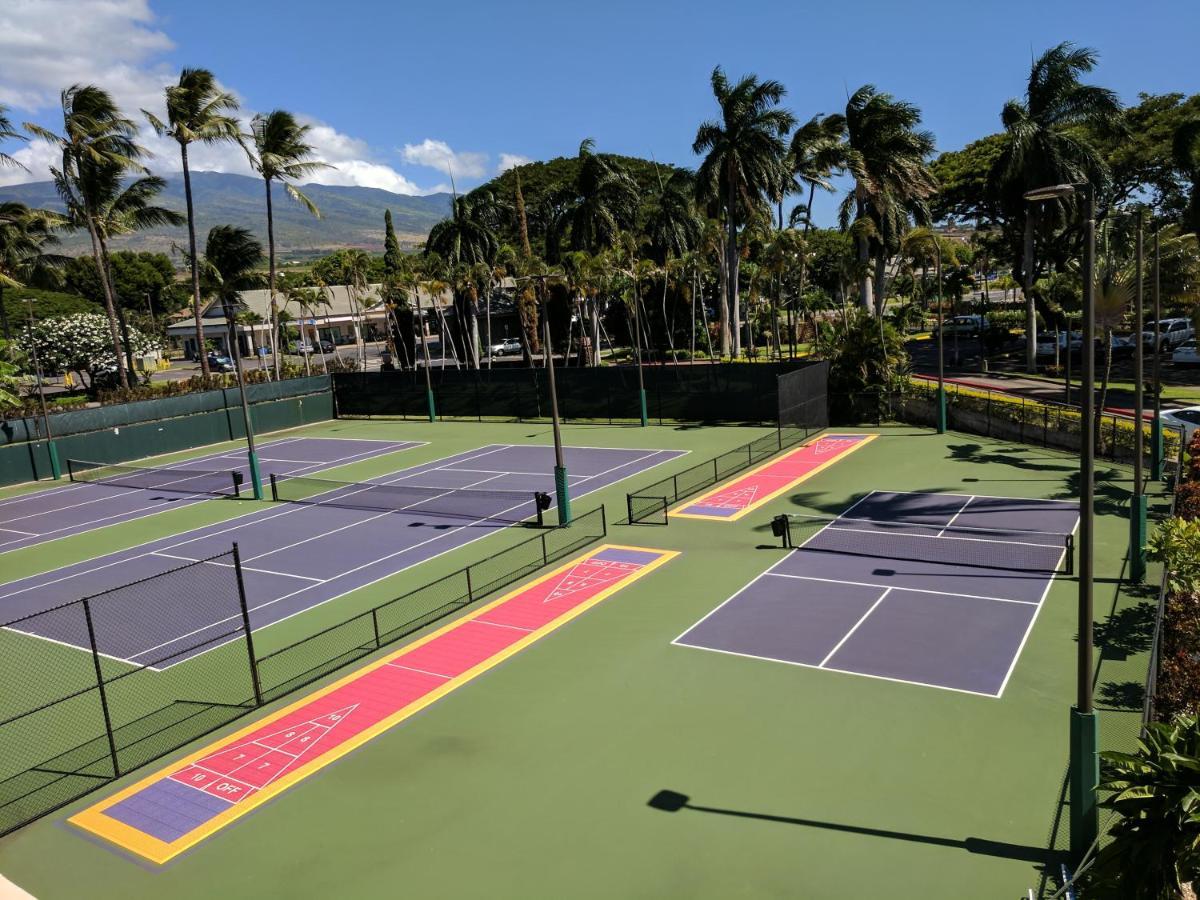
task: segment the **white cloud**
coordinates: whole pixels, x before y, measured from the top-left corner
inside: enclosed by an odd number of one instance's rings
[[[454,152],[445,141],[427,138],[419,144],[407,144],[399,151],[405,162],[435,169],[444,172],[449,168],[455,178],[483,178],[487,173],[488,156],[484,153],[476,152]]]
[[[499,157],[499,162],[497,168],[497,174],[505,172],[511,169],[531,163],[533,160],[529,157],[519,154],[505,153],[501,153]]]
[[[96,83],[108,90],[127,114],[141,122],[141,108],[162,114],[163,88],[179,76],[162,58],[175,44],[159,27],[148,0],[0,0],[0,58],[3,62],[0,103],[14,107],[13,122],[36,117],[15,112],[40,113],[39,121],[54,128],[60,90],[74,83]],[[367,143],[315,119],[298,113],[299,118],[312,126],[309,137],[318,157],[338,167],[316,173],[311,180],[325,184],[362,185],[407,194],[430,193],[444,188],[442,184],[425,190],[377,158]],[[11,143],[3,147],[31,170],[0,169],[0,185],[46,180],[56,156],[51,146],[36,140],[26,145]],[[244,151],[237,144],[194,145],[189,152],[192,170],[252,174]],[[180,170],[179,146],[169,139],[160,138],[144,125],[138,140],[153,154],[147,165],[166,175]],[[453,154],[455,177],[483,177],[487,157],[483,154]],[[440,145],[449,151],[444,143],[426,141],[421,147]],[[248,129],[249,112],[243,124]]]

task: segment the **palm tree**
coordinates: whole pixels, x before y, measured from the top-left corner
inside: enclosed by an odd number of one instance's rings
[[[873,85],[864,85],[847,101],[845,167],[854,179],[854,185],[840,207],[840,224],[845,231],[855,222],[869,221],[874,229],[860,228],[856,230],[859,262],[865,267],[859,286],[860,302],[865,309],[874,309],[878,316],[883,313],[886,265],[888,256],[897,249],[911,217],[921,226],[932,220],[926,202],[936,192],[936,182],[926,162],[935,147],[932,134],[918,129],[921,119],[920,110],[914,105],[878,91]]]
[[[636,183],[616,162],[596,153],[594,139],[588,138],[581,142],[578,153],[579,167],[573,187],[573,195],[563,209],[551,221],[547,230],[547,255],[551,262],[556,261],[565,243],[566,249],[594,254],[614,245],[619,232],[632,224],[637,211],[639,197]]]
[[[51,167],[51,173],[69,211],[74,208],[76,220],[89,232],[94,260],[102,287],[111,340],[116,351],[119,384],[129,387],[124,355],[120,352],[121,338],[114,297],[104,264],[96,218],[99,199],[94,193],[110,181],[110,172],[145,171],[140,161],[147,151],[136,142],[137,125],[130,119],[123,116],[108,93],[93,85],[74,85],[62,92],[63,131],[61,135],[31,123],[24,123],[27,130],[57,147],[62,153],[61,168]]]
[[[27,138],[14,128],[11,121],[8,117],[8,107],[0,103],[0,141],[15,140],[23,141]],[[18,168],[28,171],[27,167],[7,153],[0,152],[0,168],[7,167]]]
[[[309,159],[315,150],[306,140],[312,126],[300,124],[292,114],[283,110],[275,110],[269,113],[256,115],[251,122],[252,147],[246,147],[251,166],[263,177],[265,185],[268,232],[268,252],[270,307],[272,323],[273,361],[275,377],[279,378],[278,313],[276,297],[276,268],[272,194],[272,181],[280,181],[290,197],[303,205],[310,213],[319,218],[320,212],[316,205],[291,182],[331,166],[323,161]]]
[[[778,106],[786,92],[782,84],[774,80],[760,81],[755,75],[747,75],[732,85],[719,65],[712,72],[711,81],[713,92],[721,111],[720,121],[706,121],[699,126],[692,148],[695,155],[706,154],[697,172],[697,196],[703,202],[715,202],[724,213],[726,227],[724,277],[725,294],[720,309],[722,355],[740,352],[740,312],[738,286],[739,260],[738,227],[747,220],[750,211],[763,205],[765,195],[777,190],[786,178],[786,147],[784,139],[794,125],[794,115]],[[734,327],[731,348],[730,316]]]
[[[11,348],[12,334],[4,303],[4,291],[6,287],[18,288],[62,262],[65,258],[46,252],[58,242],[53,230],[61,224],[61,218],[53,213],[28,207],[18,202],[2,202],[0,206],[0,333]]]
[[[425,253],[440,256],[452,273],[462,269],[466,271],[477,265],[491,265],[499,250],[499,239],[485,221],[489,198],[485,195],[482,200],[463,196],[454,198],[451,217],[438,222],[431,230],[425,245]],[[468,360],[472,367],[478,368],[479,348],[476,310],[478,295],[473,276],[463,275],[450,280],[453,290],[460,336],[469,347]]]
[[[1026,309],[1026,370],[1036,372],[1036,311],[1034,291],[1037,268],[1034,251],[1036,224],[1033,210],[1022,198],[1026,191],[1046,185],[1087,182],[1098,193],[1108,181],[1108,169],[1100,153],[1079,134],[1089,127],[1110,128],[1121,118],[1121,104],[1114,91],[1081,83],[1081,76],[1093,70],[1097,61],[1097,52],[1065,42],[1043,53],[1032,65],[1024,99],[1007,101],[1001,113],[1005,143],[989,174],[989,190],[998,198],[1001,210],[1010,222],[1025,222],[1020,241],[1013,237],[1014,277],[1023,287]],[[1041,205],[1036,213],[1051,226],[1065,223],[1067,209],[1061,200]]]
[[[206,241],[204,256],[197,264],[203,292],[219,301],[228,318],[235,315],[234,310],[241,304],[241,292],[261,287],[262,277],[258,271],[263,259],[263,247],[248,229],[230,225],[218,225],[209,230]],[[237,353],[237,348],[231,348],[231,353]]]
[[[209,375],[207,356],[203,351],[205,344],[197,253],[195,220],[189,162],[189,145],[194,142],[209,144],[228,141],[239,141],[241,137],[236,118],[226,114],[239,108],[236,99],[232,94],[220,90],[212,73],[208,70],[186,68],[181,71],[178,84],[165,87],[167,123],[148,111],[141,110],[159,136],[172,138],[179,144],[187,214],[188,240],[197,346],[203,375]]]
[[[837,114],[826,116],[818,114],[797,129],[792,135],[788,161],[792,179],[801,188],[808,187],[808,198],[806,203],[792,211],[790,225],[802,224],[805,237],[812,225],[812,207],[816,189],[833,192],[833,185],[828,181],[834,171],[845,167],[846,149],[844,142],[846,123],[845,117]]]

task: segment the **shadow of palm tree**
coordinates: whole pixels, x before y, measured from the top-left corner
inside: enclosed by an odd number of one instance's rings
[[[1107,682],[1101,685],[1097,693],[1097,698],[1102,707],[1126,711],[1134,711],[1141,710],[1145,699],[1145,690],[1143,685],[1136,681],[1125,681],[1123,682]]]
[[[1094,641],[1101,650],[1103,659],[1122,660],[1130,656],[1149,651],[1153,637],[1156,612],[1156,604],[1145,602],[1113,612],[1106,621],[1094,626]]]

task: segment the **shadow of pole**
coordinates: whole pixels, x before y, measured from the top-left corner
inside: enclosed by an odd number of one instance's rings
[[[913,842],[963,850],[972,853],[1027,862],[1045,866],[1052,866],[1067,859],[1066,853],[1058,851],[973,837],[957,839],[778,815],[704,806],[691,803],[687,795],[665,789],[655,794],[646,805],[663,812],[677,812],[682,810],[798,826],[886,839]]]

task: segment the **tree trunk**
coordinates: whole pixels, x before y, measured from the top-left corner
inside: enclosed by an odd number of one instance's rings
[[[130,385],[122,352],[122,344],[112,288],[106,273],[97,230],[89,208],[85,212],[85,218],[93,249],[93,255],[104,297],[105,309],[118,370],[118,383],[127,389]]]
[[[874,257],[874,283],[873,287],[875,312],[877,316],[882,317],[884,313],[886,302],[886,273],[887,253],[881,246]]]
[[[1027,208],[1025,222],[1022,261],[1022,286],[1026,308],[1026,371],[1031,374],[1036,373],[1036,344],[1037,334],[1036,311],[1033,292],[1034,252],[1034,215],[1031,208]]]
[[[668,279],[666,270],[664,268],[663,275],[663,289],[661,299],[664,329],[667,335],[669,349],[673,363],[677,363],[677,358],[673,336],[672,329],[668,320],[667,307]]]
[[[190,269],[197,350],[203,376],[207,377],[210,373],[205,344],[204,329],[201,313],[201,296],[194,212],[187,143],[181,142],[182,171],[185,194],[190,261]]]
[[[15,348],[13,344],[11,330],[9,321],[4,303],[4,284],[0,281],[0,331],[2,331],[3,337],[8,345],[8,351],[11,359],[15,352]]]
[[[871,258],[868,240],[864,237],[858,237],[856,241],[858,249],[858,261],[861,270],[859,274],[860,281],[859,290],[859,298],[861,307],[867,312],[874,312],[872,285],[872,280],[869,270],[869,266]]]
[[[515,203],[522,251],[525,258],[531,258],[532,252],[529,237],[526,212],[519,171],[515,171],[516,183],[516,199]]]
[[[271,328],[270,330],[274,377],[278,381],[280,377],[280,368],[278,330],[279,326],[276,293],[276,276],[275,245],[273,231],[273,215],[271,183],[271,179],[264,179],[265,184],[268,227],[270,319]]]
[[[741,344],[741,317],[739,287],[739,258],[737,238],[736,205],[737,198],[735,186],[732,178],[727,178],[728,185],[727,204],[727,283],[731,338],[731,355],[735,360],[740,356]]]
[[[114,301],[114,309],[116,313],[124,347],[124,357],[127,368],[129,386],[133,387],[133,373],[135,369],[132,353],[127,322],[124,311],[117,294],[113,278],[108,248],[106,240],[100,235],[100,247],[104,272],[109,284]]]
[[[591,305],[592,331],[592,355],[591,366],[600,366],[600,326],[599,295],[598,293],[592,298]]]

